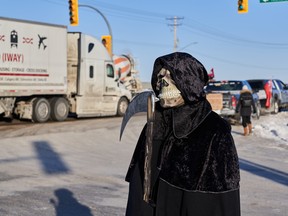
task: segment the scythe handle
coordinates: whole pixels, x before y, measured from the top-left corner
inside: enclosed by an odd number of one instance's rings
[[[144,172],[144,191],[143,200],[148,203],[149,203],[151,196],[152,192],[151,183],[151,170],[152,154],[153,148],[152,144],[153,136],[154,116],[155,110],[155,98],[154,94],[152,94],[148,97],[147,122],[146,134],[145,153]]]

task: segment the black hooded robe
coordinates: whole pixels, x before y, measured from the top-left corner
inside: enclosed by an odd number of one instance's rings
[[[187,53],[174,53],[156,59],[152,76],[152,86],[157,96],[155,85],[158,72],[164,67],[170,71],[177,87],[180,91],[185,101],[185,105],[175,108],[164,109],[156,104],[155,121],[153,136],[152,173],[153,191],[153,198],[149,204],[143,201],[143,191],[144,157],[146,134],[145,135],[146,125],[140,136],[127,173],[126,179],[129,183],[129,191],[126,216],[240,216],[240,205],[239,184],[240,178],[238,156],[231,133],[231,126],[222,118],[212,111],[209,103],[205,98],[203,88],[207,81],[207,73],[203,65]]]

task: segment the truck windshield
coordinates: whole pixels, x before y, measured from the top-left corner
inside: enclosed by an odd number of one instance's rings
[[[209,92],[210,91],[235,91],[242,90],[242,82],[234,81],[228,81],[224,82],[212,82],[208,83],[205,90]]]
[[[259,81],[249,81],[249,83],[252,89],[256,90],[260,90],[264,89],[264,82],[266,82],[261,80]]]

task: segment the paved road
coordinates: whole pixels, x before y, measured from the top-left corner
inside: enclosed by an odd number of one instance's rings
[[[119,129],[121,122],[121,118],[102,118],[44,124],[34,124],[11,126],[0,125],[0,216],[7,216],[103,216],[124,216],[128,187],[124,179],[135,144],[145,120],[145,116],[140,115],[132,118],[125,131],[121,142],[119,142]],[[233,126],[233,134],[237,147],[241,165],[241,200],[242,216],[288,216],[287,202],[288,198],[288,148],[254,136],[246,137],[241,136],[242,126]]]

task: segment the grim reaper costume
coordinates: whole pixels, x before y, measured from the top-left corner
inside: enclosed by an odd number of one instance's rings
[[[160,99],[155,105],[153,133],[152,140],[153,148],[150,165],[151,173],[151,193],[148,202],[143,200],[143,184],[145,172],[144,164],[145,158],[145,142],[147,138],[147,123],[144,127],[140,136],[129,167],[126,179],[129,183],[129,192],[126,212],[126,216],[240,216],[239,183],[240,179],[238,158],[234,142],[231,133],[231,126],[223,119],[213,112],[203,90],[208,81],[208,76],[204,66],[190,54],[177,52],[160,57],[155,60],[151,82],[155,96]]]

